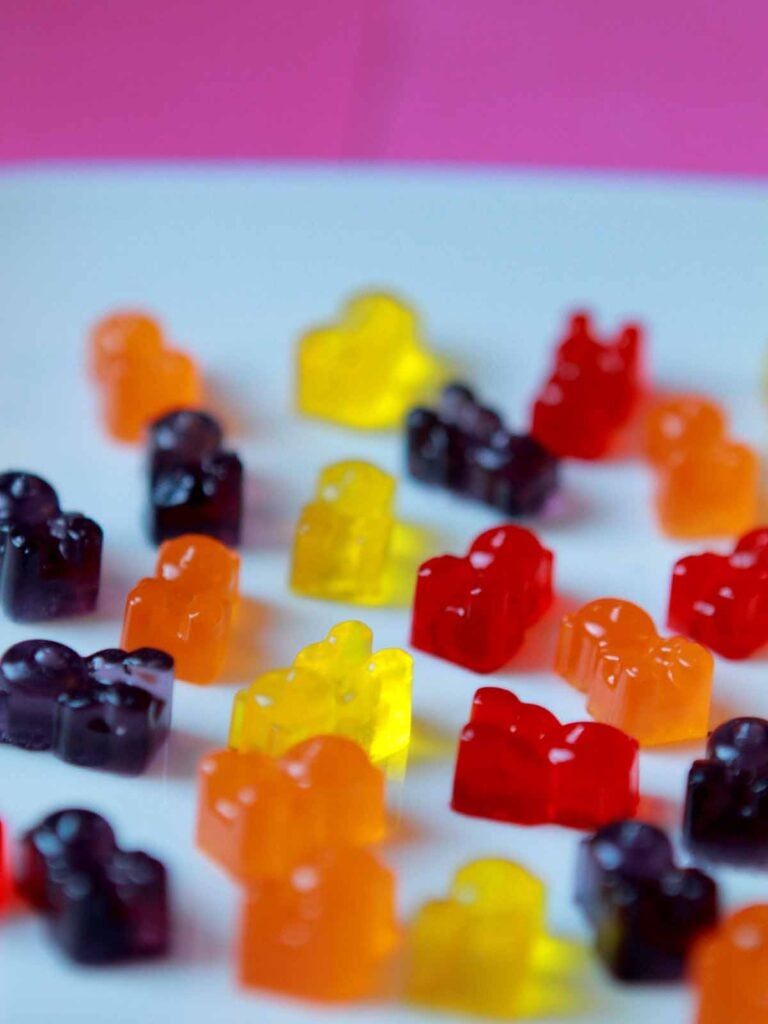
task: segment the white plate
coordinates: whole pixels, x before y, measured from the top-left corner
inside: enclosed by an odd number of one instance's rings
[[[589,304],[607,329],[634,315],[647,324],[653,373],[658,386],[707,391],[730,406],[736,433],[762,446],[764,432],[760,371],[768,313],[768,192],[754,185],[545,175],[397,170],[270,167],[17,170],[0,176],[0,464],[40,472],[58,488],[64,507],[92,514],[106,529],[103,607],[94,618],[31,629],[0,621],[0,647],[42,633],[86,652],[117,643],[125,592],[155,561],[141,528],[144,488],[141,451],[108,442],[97,425],[93,391],[83,372],[85,333],[94,318],[120,304],[141,304],[160,313],[172,337],[198,355],[254,484],[242,591],[269,611],[265,635],[251,638],[254,658],[229,672],[228,684],[289,661],[296,650],[347,617],[364,617],[381,647],[406,643],[408,609],[359,609],[294,598],[285,586],[292,525],[321,465],[340,458],[361,455],[396,473],[402,467],[399,437],[356,433],[299,419],[292,411],[292,349],[299,330],[330,317],[347,292],[370,283],[395,287],[420,305],[433,343],[464,364],[482,394],[521,427],[568,309]],[[168,963],[117,969],[78,970],[61,959],[39,920],[30,915],[0,923],[0,1020],[119,1024],[179,1019],[187,1024],[361,1020],[414,1022],[428,1019],[415,1008],[386,1006],[321,1009],[236,989],[230,951],[238,894],[222,874],[194,850],[195,766],[200,754],[225,743],[233,685],[204,688],[178,685],[171,750],[146,778],[129,780],[67,766],[47,755],[0,748],[0,811],[14,833],[60,805],[86,805],[107,813],[125,846],[146,848],[164,859],[172,874],[178,948]],[[653,520],[650,473],[638,461],[566,465],[568,511],[540,531],[556,552],[558,589],[575,602],[612,594],[637,601],[662,620],[672,562],[692,546],[663,540]],[[400,910],[407,919],[423,899],[444,893],[453,869],[471,857],[498,853],[534,868],[548,884],[551,928],[574,938],[588,934],[570,898],[578,833],[558,828],[527,829],[464,818],[448,811],[452,757],[411,766],[402,798],[411,835],[385,851],[398,873]],[[633,988],[614,985],[595,967],[588,979],[593,1004],[584,1021],[678,1024],[689,1017],[690,996],[683,987]],[[403,481],[398,491],[401,518],[433,532],[431,551],[462,551],[475,534],[498,519],[491,512]],[[480,679],[445,663],[416,654],[415,713],[453,743]],[[552,617],[496,681],[572,720],[583,715],[581,697],[554,676],[542,654],[552,644]],[[677,824],[686,769],[700,744],[642,754],[642,788],[656,817]],[[716,663],[716,715],[768,712],[766,662],[760,655],[748,664]],[[768,877],[723,870],[718,875],[728,907],[768,897]]]

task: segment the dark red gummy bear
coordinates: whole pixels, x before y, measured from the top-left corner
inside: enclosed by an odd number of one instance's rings
[[[711,733],[707,745],[706,758],[695,761],[689,771],[684,817],[683,834],[686,844],[696,856],[714,862],[761,866],[768,864],[768,722],[760,718],[742,717],[725,722]]]
[[[670,628],[703,644],[724,657],[735,659],[746,658],[768,642],[768,527],[746,533],[735,546],[731,554],[721,555],[709,552],[682,558],[674,566],[671,582],[668,621]]]
[[[632,324],[623,327],[615,341],[605,343],[598,338],[587,314],[579,313],[572,317],[565,337],[557,348],[553,372],[533,404],[531,434],[556,456],[594,459],[605,453],[618,429],[630,418],[639,396],[643,343],[640,327]]]
[[[149,448],[150,501],[149,510],[149,531],[152,540],[157,543],[185,534],[203,534],[213,537],[230,546],[235,546],[240,542],[242,510],[242,463],[234,452],[222,450],[223,435],[219,423],[206,412],[181,408],[156,420],[151,426]]]
[[[173,681],[173,658],[161,651],[147,647],[130,652],[112,648],[84,658],[63,644],[45,640],[27,640],[12,646],[0,660],[0,741],[29,750],[49,750],[68,763],[128,774],[140,774],[166,739],[170,728]]]
[[[165,954],[169,944],[169,924],[166,873],[163,863],[142,852],[124,852],[117,846],[112,828],[104,818],[89,810],[64,809],[50,815],[21,838],[16,882],[20,894],[48,918],[56,942],[71,959],[86,964],[104,963]]]
[[[466,556],[443,555],[429,560],[419,567],[412,617],[411,644],[417,648],[480,673],[493,672],[505,664],[520,647],[526,630],[542,617],[551,604],[553,556],[530,531],[510,524],[483,532],[473,542]]]
[[[408,470],[413,477],[423,482],[445,488],[482,502],[512,516],[536,514],[541,510],[558,485],[558,461],[531,436],[512,434],[495,411],[479,404],[470,389],[460,384],[451,384],[444,389],[437,410],[416,408],[409,413],[406,425],[406,453]]]
[[[24,472],[10,471],[0,475],[0,603],[8,616],[17,621],[34,621],[88,613],[95,609],[99,590],[102,540],[102,530],[94,521],[78,513],[62,513],[55,490],[45,480]]]
[[[462,813],[522,824],[538,824],[551,822],[578,828],[593,828],[615,819],[633,814],[638,802],[638,742],[612,726],[591,721],[562,724],[549,711],[537,705],[522,703],[511,691],[486,686],[475,693],[470,720],[461,732],[454,777],[452,808]]]
[[[675,865],[670,841],[664,832],[654,826],[638,821],[624,820],[608,824],[581,842],[577,867],[576,900],[594,927],[597,951],[613,975],[626,981],[671,981],[683,977],[688,953],[698,936],[716,923],[718,912],[717,887],[711,877],[696,869],[682,869]]]

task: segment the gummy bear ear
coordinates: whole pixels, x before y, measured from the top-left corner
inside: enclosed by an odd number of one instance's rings
[[[532,531],[512,524],[505,525],[488,530],[476,537],[469,550],[468,555],[475,565],[473,556],[502,557],[508,560],[518,562],[526,562],[541,558],[547,551]]]
[[[508,725],[517,720],[521,712],[522,703],[511,691],[498,687],[480,687],[476,692],[473,699],[470,718],[473,723],[478,724],[486,722],[497,725]]]

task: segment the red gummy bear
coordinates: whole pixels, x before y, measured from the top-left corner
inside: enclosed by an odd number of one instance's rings
[[[557,456],[594,459],[604,454],[617,430],[629,419],[639,397],[643,348],[642,331],[636,324],[626,324],[615,341],[605,343],[598,338],[587,314],[578,312],[571,318],[565,338],[557,347],[554,370],[533,405],[531,434],[547,449]]]
[[[465,557],[445,555],[428,560],[419,569],[413,609],[411,644],[417,648],[480,673],[492,672],[504,665],[521,645],[526,629],[540,619],[552,602],[552,579],[553,553],[543,547],[532,531],[511,524],[485,531],[475,539]]]
[[[746,658],[768,642],[768,526],[743,535],[729,555],[721,555],[710,552],[684,557],[675,564],[671,581],[668,622],[670,628],[701,643],[722,656],[733,659]]]
[[[455,769],[452,808],[461,813],[522,824],[556,823],[576,828],[596,828],[616,819],[633,816],[638,800],[638,743],[615,727],[595,722],[561,724],[549,711],[537,705],[522,703],[512,692],[496,687],[483,687],[475,693],[470,720],[462,730]]]

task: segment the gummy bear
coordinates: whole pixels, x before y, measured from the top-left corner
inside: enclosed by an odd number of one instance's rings
[[[694,941],[716,922],[718,914],[717,888],[711,877],[696,869],[683,869],[675,865],[670,841],[664,832],[654,826],[635,820],[612,822],[581,842],[577,871],[576,900],[594,927],[597,952],[614,977],[628,981],[669,981],[679,979],[684,973],[687,957]]]
[[[236,453],[222,449],[223,437],[220,425],[213,417],[203,411],[180,409],[167,414],[151,424],[149,450],[149,530],[152,541],[156,543],[189,533],[211,536],[230,546],[235,546],[240,542],[242,507],[242,464]]]
[[[10,875],[7,858],[5,840],[5,828],[1,819],[0,821],[0,913],[6,906],[11,894],[12,888]]]
[[[326,467],[320,475],[313,501],[303,507],[295,532],[290,583],[293,590],[304,595],[360,603],[382,594],[394,523],[394,478],[370,464],[358,461],[345,461]]]
[[[21,838],[19,866],[16,881],[20,894],[48,918],[55,942],[71,959],[84,964],[111,963],[122,960],[165,955],[168,949],[170,927],[167,900],[166,871],[161,862],[143,852],[126,852],[117,846],[112,828],[103,817],[89,810],[65,809],[51,814]]]
[[[232,623],[238,599],[239,556],[216,539],[198,535],[185,535],[165,542],[159,548],[155,577],[142,579],[131,591],[126,602],[122,638],[123,647],[153,646],[170,653],[174,660],[178,677],[193,683],[210,683],[220,674],[228,648]]]
[[[759,465],[756,453],[747,446],[728,439],[725,414],[716,403],[694,395],[682,395],[656,403],[649,411],[646,422],[645,452],[657,471],[657,513],[663,530],[671,536],[686,538],[739,534],[753,526],[757,515]]]
[[[43,479],[21,471],[10,471],[0,474],[0,598],[6,615],[17,621],[34,621],[89,613],[95,609],[99,590],[103,533],[97,523],[77,512],[62,512],[54,489]]]
[[[728,916],[716,930],[700,939],[692,954],[692,973],[698,992],[698,1007],[694,1024],[765,1024],[768,1004],[768,905],[753,905],[741,909]]]
[[[273,670],[258,677],[248,688],[240,690],[235,696],[229,739],[230,746],[239,751],[256,750],[278,756],[297,743],[314,735],[330,733],[348,737],[361,745],[374,764],[398,771],[402,768],[411,734],[412,657],[405,651],[393,648],[372,653],[372,632],[362,622],[350,621],[336,625],[324,640],[306,647],[298,653],[291,667]]]
[[[462,813],[522,824],[556,823],[579,828],[595,828],[614,819],[634,814],[638,800],[638,743],[610,725],[594,722],[560,723],[553,714],[538,705],[522,703],[512,692],[496,687],[482,687],[475,693],[470,720],[461,732],[456,763],[451,808]]]
[[[409,475],[425,483],[442,487],[491,506],[510,516],[531,515],[540,512],[558,486],[558,460],[532,436],[511,434],[497,412],[479,404],[472,391],[463,385],[454,382],[443,390],[437,409],[415,408],[409,413],[406,423],[406,456]]]
[[[596,720],[617,726],[644,745],[678,742],[706,735],[709,715],[713,670],[713,656],[704,647],[681,637],[662,638],[657,634],[650,616],[635,604],[614,598],[601,598],[564,617],[560,629],[555,668],[562,677],[587,695],[587,709]]]
[[[411,1001],[427,1006],[493,1016],[514,1016],[519,1013],[525,986],[528,982],[537,947],[545,938],[545,893],[543,884],[521,866],[501,859],[484,859],[465,864],[455,875],[447,898],[429,901],[421,907],[410,930],[410,950],[407,994]]]
[[[0,660],[0,742],[31,750],[50,750],[64,762],[129,774],[140,774],[165,741],[170,730],[173,680],[173,659],[162,651],[146,648],[130,651],[107,649],[84,658],[65,645],[46,640],[26,640],[11,646]]]
[[[605,454],[618,430],[627,422],[635,408],[641,391],[640,379],[644,344],[641,329],[635,324],[624,325],[613,342],[604,342],[599,339],[587,313],[577,313],[571,318],[564,338],[556,349],[554,370],[533,404],[531,434],[545,447],[559,457],[595,459]]]
[[[145,313],[126,311],[115,313],[99,321],[92,330],[90,341],[90,367],[101,393],[103,419],[107,432],[119,440],[133,442],[140,440],[145,429],[152,420],[174,408],[198,405],[201,398],[201,383],[197,367],[190,355],[167,346],[160,325]]]
[[[392,295],[369,293],[352,297],[336,323],[309,331],[300,340],[298,348],[297,375],[298,408],[302,413],[360,429],[390,428],[399,426],[408,407],[434,384],[438,375],[438,364],[423,342],[417,317],[412,309]]]
[[[712,732],[707,743],[706,758],[694,761],[688,776],[683,832],[686,844],[696,856],[711,861],[759,866],[768,864],[768,722],[761,718],[743,717],[724,722]]]
[[[288,875],[278,878],[265,878],[251,884],[246,890],[239,960],[240,976],[242,983],[312,1000],[341,1001],[359,999],[374,993],[381,988],[385,968],[400,938],[395,916],[393,875],[372,853],[360,847],[331,847],[295,867]]]
[[[322,849],[337,845],[365,845],[381,840],[386,830],[384,775],[374,767],[360,745],[340,736],[316,736],[295,746],[279,759],[254,751],[220,750],[206,757],[201,764],[197,833],[197,846],[239,880],[288,875],[291,869]]]
[[[552,552],[543,547],[532,532],[515,526],[507,525],[486,531],[475,539],[465,557],[446,555],[430,559],[419,567],[412,617],[411,644],[415,647],[480,673],[493,672],[506,664],[522,644],[525,631],[542,617],[552,603]]]
[[[672,573],[668,618],[669,627],[703,644],[722,656],[734,659],[746,658],[768,642],[768,528],[763,527],[746,534],[739,540],[730,554],[722,555],[710,552],[684,557],[676,562]]]

